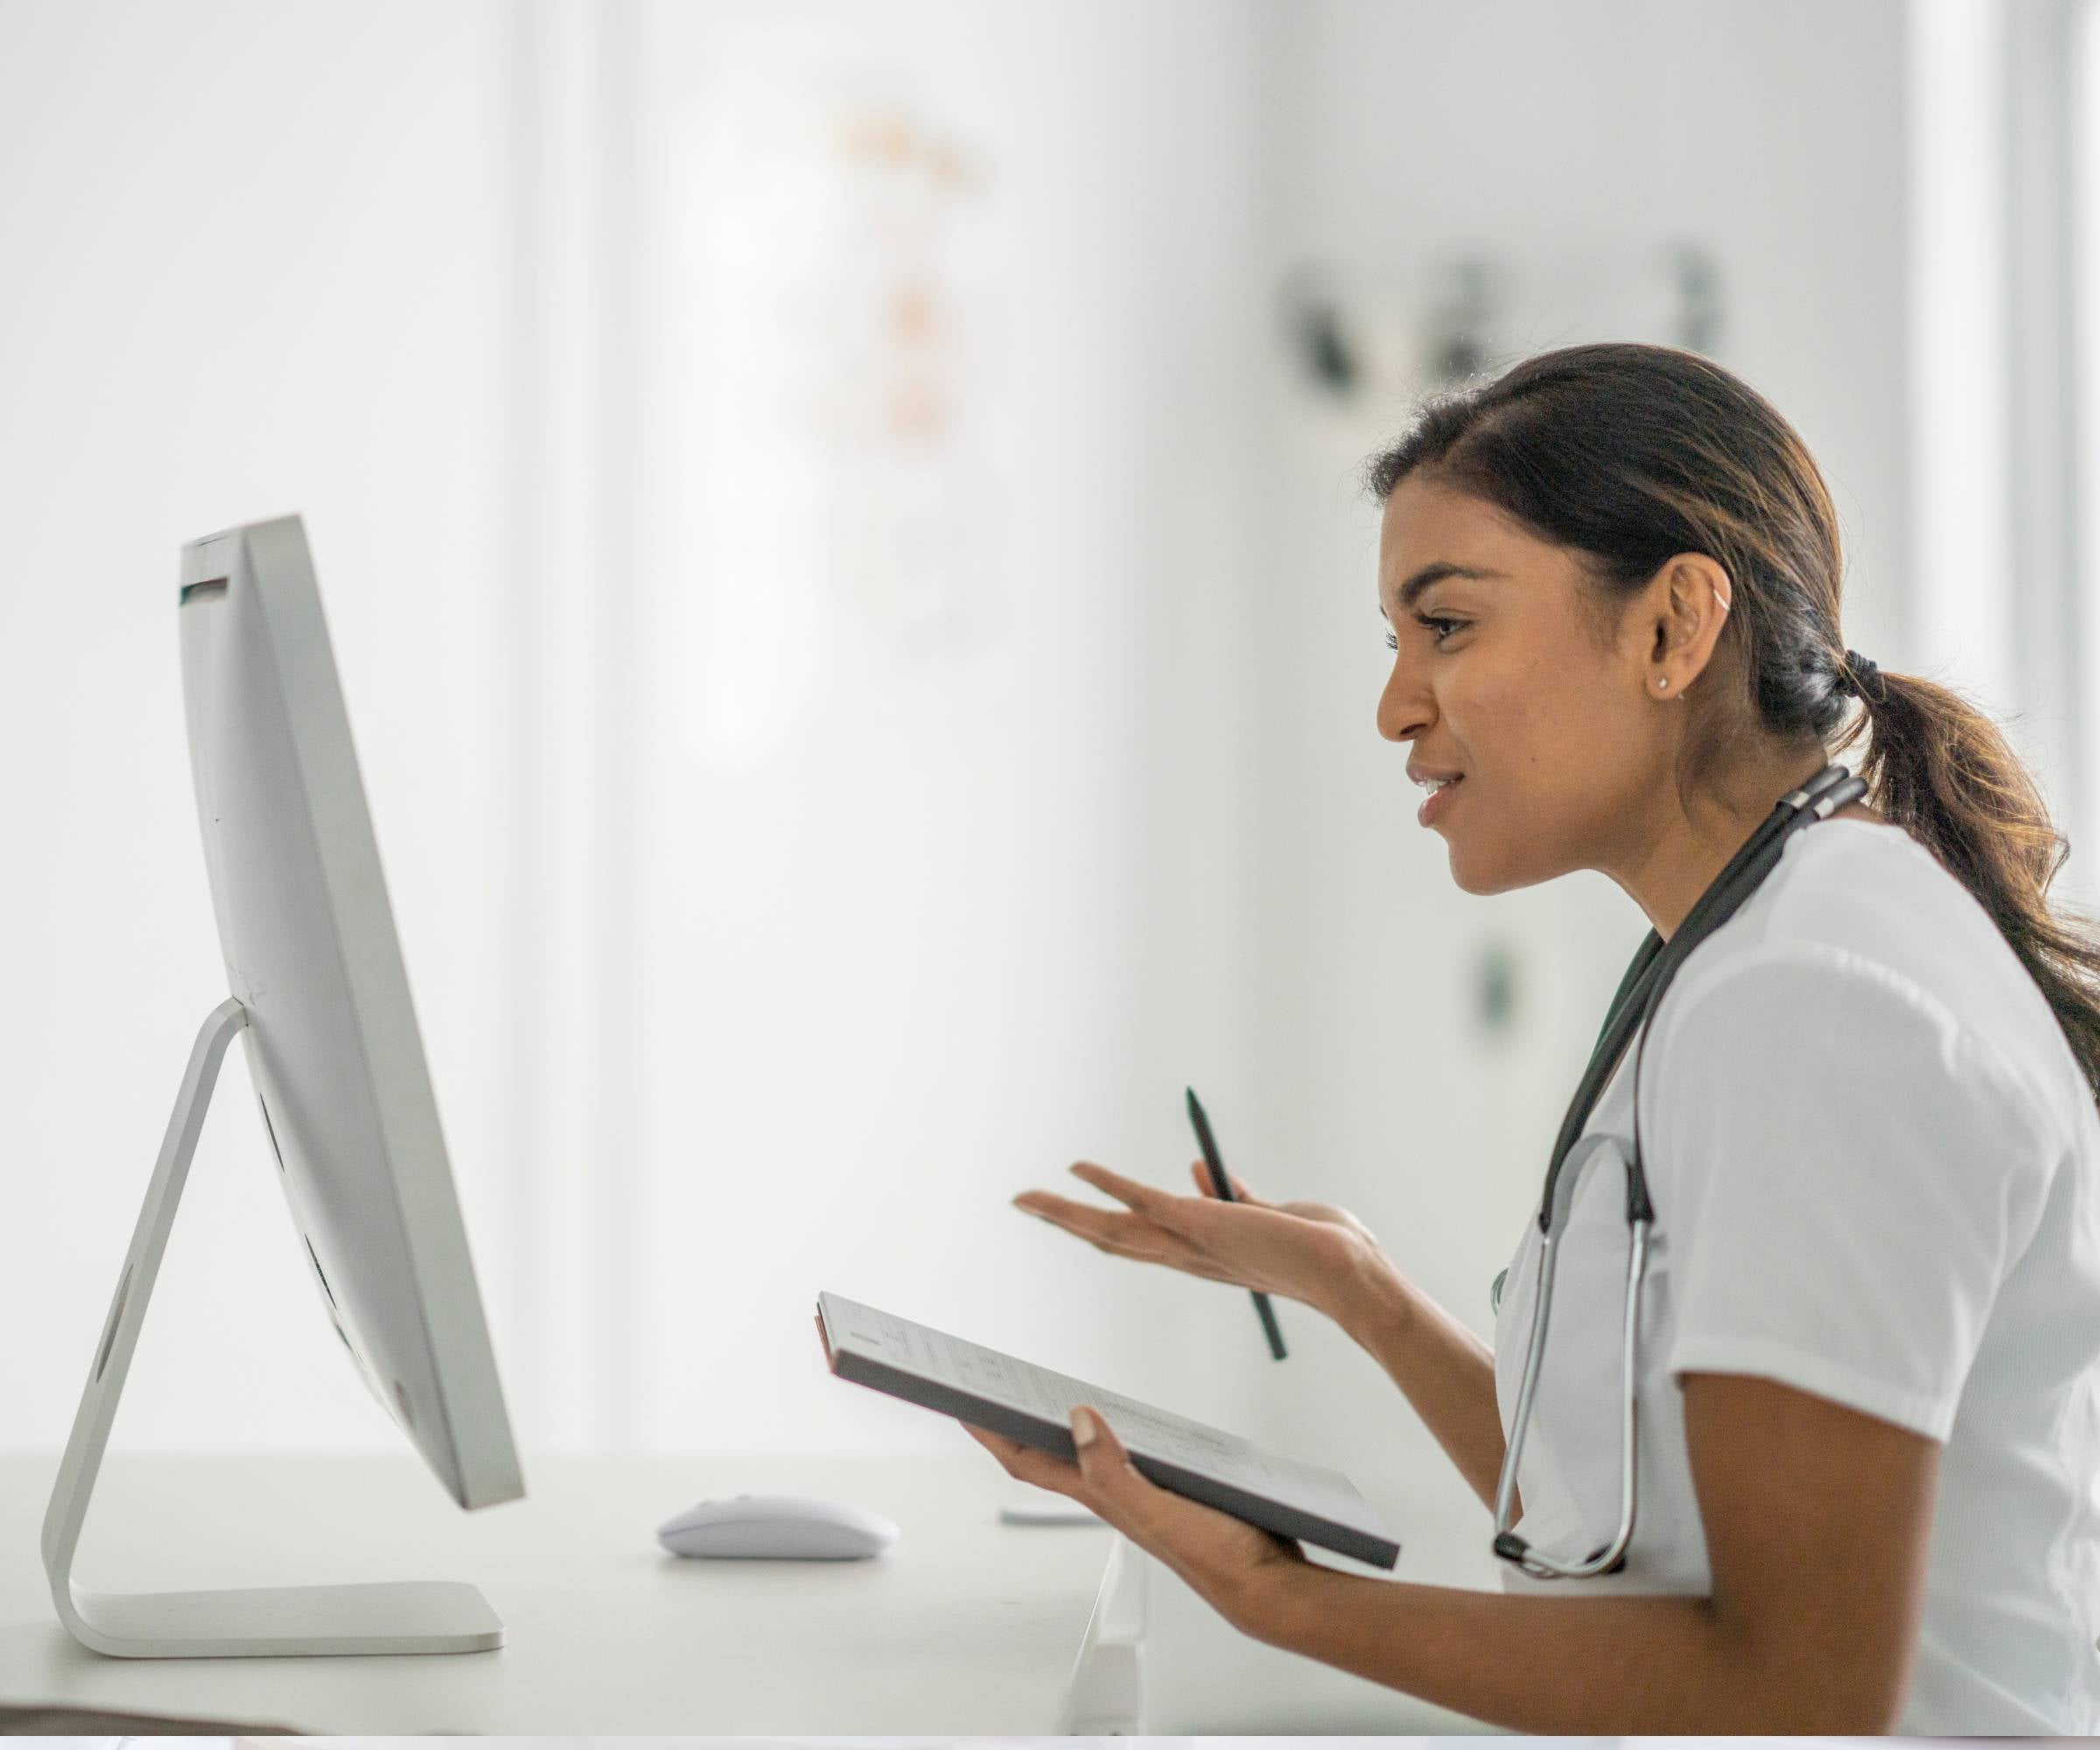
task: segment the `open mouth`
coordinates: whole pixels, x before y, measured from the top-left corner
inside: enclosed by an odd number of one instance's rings
[[[1464,780],[1462,774],[1445,779],[1424,780],[1424,787],[1430,793],[1418,809],[1418,821],[1421,825],[1429,826],[1449,805],[1452,794]]]

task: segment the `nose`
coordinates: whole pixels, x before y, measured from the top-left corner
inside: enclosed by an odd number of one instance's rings
[[[1376,718],[1379,735],[1392,742],[1405,742],[1418,738],[1434,719],[1433,701],[1417,668],[1410,667],[1404,651],[1397,654],[1377,704]]]

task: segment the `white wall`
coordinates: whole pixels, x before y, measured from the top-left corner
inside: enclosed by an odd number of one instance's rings
[[[0,24],[0,483],[12,549],[0,669],[0,1112],[5,1112],[0,1261],[0,1443],[44,1450],[61,1446],[197,1026],[227,992],[211,922],[181,725],[173,593],[179,543],[234,522],[300,510],[312,536],[416,1000],[475,1245],[500,1306],[508,1293],[502,1149],[507,991],[513,975],[502,726],[511,220],[502,6],[307,8],[207,0],[179,8],[11,0]],[[206,1128],[116,1439],[180,1445],[353,1444],[398,1438],[336,1359],[273,1185],[252,1097],[236,1060]]]
[[[1244,1347],[1228,1294],[1106,1258],[1007,1206],[1027,1186],[1082,1189],[1063,1170],[1082,1155],[1152,1180],[1178,1178],[1193,1152],[1180,1097],[1190,1080],[1231,1104],[1249,1082],[1250,897],[1242,872],[1251,729],[1242,707],[1253,668],[1255,381],[1229,367],[1265,339],[1245,187],[1253,159],[1253,77],[1243,9],[1200,4],[1001,9],[934,3],[886,7],[878,28],[851,5],[646,7],[636,136],[641,351],[639,626],[660,640],[631,708],[636,766],[633,1299],[641,1315],[639,1393],[621,1419],[655,1446],[953,1446],[954,1429],[823,1376],[808,1316],[822,1286],[1224,1419],[1243,1414]],[[766,307],[696,209],[740,197],[710,152],[710,108],[738,103],[744,81],[801,80],[912,120],[968,155],[975,189],[953,216],[952,281],[965,327],[956,468],[983,520],[956,586],[975,620],[956,637],[915,636],[863,607],[816,563],[829,501],[879,458],[802,439],[795,386],[738,372],[735,352],[769,345]],[[733,690],[753,664],[771,681],[760,699]],[[1200,79],[1185,76],[1190,43],[1213,43]]]
[[[953,1446],[953,1428],[828,1380],[807,1321],[816,1290],[830,1286],[1236,1420],[1242,1347],[1198,1317],[1228,1298],[1108,1261],[1006,1206],[1084,1153],[1157,1179],[1188,1158],[1180,1087],[1194,1079],[1227,1115],[1248,1075],[1247,720],[1256,381],[1266,304],[1251,260],[1252,71],[1242,15],[1197,5],[986,14],[960,4],[892,8],[873,32],[855,9],[596,5],[288,10],[220,3],[169,16],[134,6],[17,5],[6,14],[0,222],[46,242],[0,284],[12,395],[0,404],[0,470],[26,555],[6,647],[9,811],[1,1096],[17,1144],[0,1242],[0,1326],[37,1336],[0,1350],[7,1443],[50,1449],[61,1441],[194,1026],[222,993],[190,809],[170,609],[178,543],[222,524],[298,508],[307,515],[444,1120],[515,1417],[532,1446]],[[680,250],[696,135],[752,38],[800,30],[955,134],[979,160],[974,416],[992,512],[990,632],[954,649],[885,648],[878,627],[804,608],[760,641],[738,604],[784,600],[795,578],[711,576],[705,490],[780,492],[704,414],[725,392],[693,327],[703,284]],[[391,1444],[310,1306],[236,1060],[200,1152],[118,1439],[173,1446]],[[727,653],[818,688],[774,740],[726,760],[692,742],[692,696]],[[1223,40],[1201,80],[1180,78],[1186,44],[1215,26]]]

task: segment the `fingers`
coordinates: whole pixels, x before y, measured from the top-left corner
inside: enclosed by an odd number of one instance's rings
[[[1142,1217],[1100,1210],[1052,1197],[1049,1194],[1032,1193],[1025,1204],[1017,1199],[1016,1205],[1068,1231],[1108,1254],[1166,1267],[1202,1278],[1237,1286],[1255,1286],[1243,1272],[1227,1268],[1197,1241],[1168,1234]]]
[[[991,1452],[1009,1474],[1020,1480],[1078,1499],[1084,1480],[1076,1466],[1019,1442],[967,1423],[960,1424],[974,1440]]]
[[[1124,1202],[1155,1226],[1200,1245],[1203,1234],[1215,1231],[1216,1208],[1223,1202],[1208,1189],[1207,1170],[1200,1161],[1194,1165],[1199,1184],[1206,1189],[1202,1199],[1183,1198],[1124,1177],[1089,1162],[1074,1163],[1069,1171]],[[1236,1178],[1231,1180],[1238,1200],[1256,1208],[1270,1207],[1250,1194]],[[1087,1206],[1069,1205],[1075,1209]]]
[[[1081,1497],[1102,1518],[1128,1534],[1134,1526],[1141,1525],[1159,1489],[1130,1464],[1126,1450],[1102,1412],[1089,1407],[1075,1407],[1070,1419],[1076,1455],[1076,1467],[1084,1492]]]
[[[1173,1226],[1173,1208],[1181,1200],[1161,1190],[1114,1172],[1092,1162],[1074,1162],[1068,1170],[1074,1175],[1164,1226]]]
[[[1113,1197],[1161,1227],[1179,1230],[1192,1213],[1189,1200],[1115,1172],[1093,1162],[1079,1161],[1069,1166],[1071,1173]],[[1205,1164],[1200,1159],[1191,1163],[1191,1172],[1198,1189],[1204,1198],[1219,1201]],[[1025,1208],[1046,1201],[1061,1202],[1068,1210],[1087,1208],[1045,1193],[1031,1192],[1014,1200]],[[1227,1174],[1236,1199],[1252,1207],[1267,1208],[1265,1201],[1255,1196],[1236,1176]]]
[[[1102,1249],[1120,1255],[1153,1258],[1165,1256],[1170,1236],[1146,1218],[1089,1207],[1046,1193],[1031,1193],[1015,1200],[1016,1206],[1050,1222]]]
[[[1152,1200],[1146,1209],[1128,1214],[1078,1202],[1047,1192],[1030,1191],[1012,1199],[1016,1207],[1049,1221],[1114,1254],[1178,1265],[1203,1255],[1201,1250],[1179,1231],[1191,1216],[1205,1213],[1194,1208],[1194,1200],[1172,1198],[1124,1180],[1122,1184]],[[1072,1169],[1076,1172],[1089,1164],[1082,1163]]]
[[[1200,1158],[1191,1162],[1191,1174],[1202,1195],[1218,1200],[1217,1196],[1207,1163]],[[1250,1192],[1237,1176],[1228,1172],[1226,1176],[1236,1200],[1253,1207],[1265,1208],[1271,1207]]]
[[[1127,1213],[1082,1203],[1045,1191],[1031,1190],[1012,1199],[1015,1207],[1052,1222],[1109,1254],[1172,1268],[1200,1278],[1239,1286],[1262,1286],[1248,1278],[1244,1267],[1228,1268],[1225,1260],[1239,1248],[1221,1244],[1220,1223],[1231,1225],[1243,1219],[1220,1200],[1175,1197],[1124,1179],[1089,1162],[1074,1163],[1072,1172],[1130,1202],[1145,1202],[1146,1209]],[[1250,1206],[1266,1210],[1270,1207],[1249,1199]]]

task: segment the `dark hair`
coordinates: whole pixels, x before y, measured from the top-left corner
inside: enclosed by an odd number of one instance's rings
[[[1543,539],[1579,552],[1608,609],[1637,592],[1674,554],[1705,553],[1730,574],[1733,598],[1694,724],[1683,785],[1688,785],[1754,712],[1767,732],[1783,738],[1814,736],[1835,754],[1872,730],[1860,768],[1872,805],[1924,845],[1982,904],[2049,1003],[2091,1088],[2100,1096],[2100,954],[2082,922],[2054,914],[2047,893],[2069,849],[2053,826],[2037,787],[1998,727],[1955,692],[1922,678],[1851,668],[1838,625],[1842,560],[1837,517],[1824,479],[1797,433],[1762,396],[1724,368],[1690,352],[1647,344],[1595,344],[1556,350],[1525,360],[1489,382],[1431,398],[1405,437],[1368,465],[1367,483],[1381,502],[1418,470],[1497,507]],[[1863,710],[1846,724],[1847,696],[1855,693]]]

